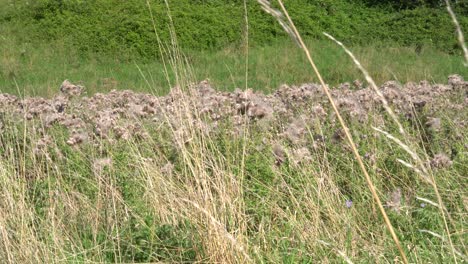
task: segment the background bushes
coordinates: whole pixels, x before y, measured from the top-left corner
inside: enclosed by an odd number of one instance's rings
[[[49,41],[58,42],[76,49],[83,54],[90,52],[117,54],[123,58],[127,55],[133,57],[151,58],[158,54],[155,35],[149,9],[145,0],[45,0],[31,1],[21,0],[0,3],[0,28],[12,30],[18,41],[25,42]],[[441,1],[431,0],[414,0],[410,1],[392,0],[381,1],[367,0],[346,1],[342,0],[286,0],[286,5],[301,32],[308,38],[322,38],[322,32],[326,31],[349,44],[365,44],[379,42],[391,42],[396,44],[413,46],[430,45],[447,52],[459,52],[452,23]],[[178,0],[170,2],[171,15],[181,48],[188,50],[217,50],[228,47],[238,48],[242,43],[244,32],[244,12],[242,0]],[[256,1],[249,0],[250,43],[254,46],[267,44],[286,37],[283,31],[271,17],[262,11]],[[169,41],[169,20],[166,6],[162,0],[154,0],[150,2],[156,27],[163,41]],[[463,29],[468,28],[468,4],[465,2],[453,3]]]

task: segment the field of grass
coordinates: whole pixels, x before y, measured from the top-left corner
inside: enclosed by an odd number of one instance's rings
[[[301,50],[291,41],[281,40],[266,46],[253,45],[247,52],[235,46],[216,51],[191,51],[182,55],[178,49],[171,49],[164,57],[169,63],[139,58],[123,58],[80,52],[60,43],[22,43],[13,38],[0,38],[0,206],[0,262],[14,263],[405,263],[406,256],[410,263],[463,263],[467,261],[468,173],[468,133],[466,126],[468,111],[468,76],[460,55],[448,54],[429,46],[409,47],[380,43],[350,47],[379,86],[375,90],[367,84],[339,85],[365,79],[343,50],[331,41],[311,40],[306,41],[325,80],[329,84],[338,113],[331,106],[324,87],[319,84]],[[358,152],[353,152],[346,131],[355,144]],[[377,203],[370,186],[381,201]],[[363,169],[370,175],[367,182]],[[339,123],[342,115],[345,127]]]
[[[4,51],[1,55],[0,91],[15,94],[50,96],[56,93],[59,85],[66,78],[85,86],[90,94],[118,89],[127,89],[150,92],[160,95],[167,93],[173,84],[169,85],[165,77],[163,64],[159,61],[137,60],[126,60],[93,54],[84,55],[56,44],[31,45],[14,43],[3,39],[0,43],[0,49]],[[448,75],[455,73],[462,74],[466,72],[460,56],[447,54],[430,47],[424,47],[417,53],[415,47],[402,47],[386,44],[351,47],[357,56],[379,84],[389,80],[396,80],[402,83],[410,81],[427,80],[431,82],[445,82]],[[248,59],[249,74],[248,85],[254,89],[269,92],[273,91],[283,84],[298,84],[318,81],[313,75],[299,49],[288,40],[283,40],[269,46],[250,48]],[[204,51],[195,51],[185,54],[192,66],[196,80],[210,79],[212,84],[221,90],[231,91],[239,87],[245,87],[245,51],[233,48],[214,52]],[[327,82],[333,86],[363,78],[352,62],[340,48],[330,41],[312,41],[308,43]]]
[[[0,232],[1,236],[0,257],[10,263],[47,262],[87,263],[96,262],[210,262],[233,263],[245,262],[274,263],[358,262],[387,263],[401,260],[346,141],[342,137],[335,117],[323,102],[323,95],[307,96],[300,90],[284,90],[273,101],[256,94],[203,92],[204,83],[199,90],[172,91],[170,96],[159,98],[126,92],[96,95],[88,100],[64,95],[45,101],[39,98],[17,101],[12,97],[0,97],[1,120],[0,149]],[[395,105],[407,134],[403,139],[389,118],[381,112],[377,103],[360,115],[350,91],[343,90],[339,100],[343,114],[404,249],[412,263],[449,263],[466,259],[466,216],[467,132],[464,126],[466,114],[465,83],[439,95],[430,91],[441,88],[420,86],[414,88],[421,97],[428,93],[433,97],[422,109],[406,112],[407,102]],[[421,165],[403,148],[371,127],[377,127],[397,136],[424,160]],[[253,109],[279,109],[264,117]],[[448,241],[444,221],[447,221],[452,245]],[[443,206],[439,203],[432,181],[436,184]],[[237,104],[245,105],[247,112],[239,111]],[[399,160],[412,164],[413,169],[401,164]],[[438,117],[440,124],[430,122]],[[294,97],[303,93],[304,99]]]

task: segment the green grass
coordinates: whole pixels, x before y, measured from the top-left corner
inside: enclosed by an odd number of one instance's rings
[[[19,44],[6,40],[0,40],[0,49],[4,51],[0,56],[2,64],[0,74],[0,92],[29,95],[48,96],[54,95],[63,80],[67,79],[85,86],[89,94],[108,91],[112,89],[130,89],[143,92],[151,92],[161,95],[166,93],[173,84],[169,85],[166,80],[163,66],[160,61],[136,60],[123,60],[117,57],[108,57],[97,54],[81,54],[77,51],[70,50],[56,43],[38,44]],[[463,66],[461,57],[447,54],[429,47],[423,47],[420,53],[415,52],[415,48],[393,46],[387,44],[350,47],[379,84],[389,80],[397,80],[401,82],[427,80],[434,82],[445,83],[448,75],[455,73],[464,75],[467,71]],[[249,52],[248,77],[248,86],[256,90],[271,92],[275,90],[282,84],[299,84],[309,82],[318,82],[311,72],[300,50],[289,41],[285,40],[268,46],[252,47]],[[188,52],[186,56],[192,66],[196,79],[200,81],[208,78],[218,89],[231,91],[238,87],[245,87],[245,53],[235,48],[227,49],[215,52],[203,51]],[[345,82],[351,82],[356,79],[363,79],[345,53],[331,41],[309,40],[308,44],[320,70],[329,84],[334,85]]]
[[[127,55],[133,54],[147,58],[151,58],[157,50],[153,26],[146,0],[129,0],[125,1],[105,0],[86,2],[79,0],[58,1],[54,0],[31,1],[23,0],[10,1],[2,0],[0,4],[0,36],[9,37],[8,30],[12,28],[14,36],[26,41],[35,43],[39,41],[62,42],[81,51],[103,52],[108,54]],[[460,52],[456,39],[452,36],[453,25],[443,5],[437,0],[429,0],[431,5],[424,4],[425,0],[412,1],[326,0],[317,1],[303,0],[286,0],[285,4],[303,36],[314,38],[323,38],[322,32],[327,32],[343,40],[347,45],[354,44],[372,43],[376,40],[403,45],[413,45],[430,44],[440,50],[448,52]],[[220,0],[200,1],[178,0],[169,3],[173,22],[181,49],[218,50],[231,45],[242,45],[244,32],[244,7],[241,0]],[[249,17],[250,43],[264,45],[286,35],[274,19],[263,12],[257,1],[246,1]],[[153,0],[149,2],[156,21],[155,25],[163,41],[170,41],[168,12],[163,0]],[[453,4],[454,11],[458,15],[462,28],[468,27],[467,4],[463,0]]]
[[[397,262],[399,254],[378,212],[365,180],[345,142],[332,139],[339,126],[327,118],[308,125],[309,133],[298,146],[278,134],[292,122],[286,117],[272,124],[259,119],[248,123],[239,136],[228,119],[217,121],[218,129],[207,134],[195,126],[200,120],[188,97],[173,104],[183,114],[170,116],[175,120],[161,121],[137,120],[149,134],[146,139],[117,140],[97,139],[74,147],[66,144],[70,131],[58,125],[46,129],[39,118],[18,123],[18,113],[0,112],[0,258],[10,263],[65,263],[196,262],[243,263],[250,259],[257,263],[344,263],[344,256],[357,263]],[[165,79],[164,67],[161,62],[80,52],[60,43],[24,43],[0,35],[0,93],[51,97],[58,94],[60,83],[65,79],[85,85],[88,95],[119,88],[165,95],[174,84],[172,69],[181,69],[169,66],[170,84]],[[437,201],[434,188],[421,179],[419,174],[399,163],[397,159],[412,161],[408,153],[371,128],[377,126],[399,136],[396,128],[378,108],[369,115],[368,123],[360,123],[348,114],[343,114],[362,156],[372,153],[376,161],[365,160],[368,171],[382,201],[389,201],[392,192],[399,188],[402,192],[400,211],[386,210],[411,263],[449,263],[454,261],[446,237],[444,220],[438,208],[428,203],[424,205],[416,197]],[[435,178],[449,221],[449,228],[456,249],[466,256],[466,182],[464,178],[468,173],[466,148],[467,134],[458,124],[467,112],[450,109],[449,105],[463,105],[466,95],[460,91],[433,110],[425,108],[417,116],[421,121],[433,116],[440,117],[443,125],[440,131],[432,131],[401,116],[407,135],[403,140],[425,159],[436,153],[452,153],[453,166],[429,171]],[[352,50],[379,84],[392,79],[402,82],[426,80],[445,84],[448,74],[458,73],[468,77],[460,56],[450,55],[426,45],[417,53],[415,47],[403,47],[389,43],[374,43],[367,46],[351,46]],[[250,47],[248,61],[248,86],[258,91],[271,92],[283,83],[294,84],[317,82],[299,49],[288,40],[279,40],[271,45]],[[180,85],[209,78],[217,89],[230,91],[245,86],[246,57],[244,51],[231,47],[216,51],[190,51],[185,54],[195,76],[182,76]],[[333,86],[363,78],[343,51],[331,42],[308,39],[307,43],[325,80]],[[293,155],[288,155],[281,167],[276,165],[273,146],[276,142],[289,154],[301,147],[309,149],[312,158],[298,166]],[[90,118],[77,97],[69,101],[68,116]],[[51,136],[52,142],[39,152],[36,148],[38,140],[45,135]],[[316,134],[326,139],[322,147],[314,148]],[[113,164],[99,168],[99,159],[111,159]],[[180,143],[180,136],[187,135],[189,140]],[[346,200],[353,200],[353,205],[347,209]],[[445,241],[427,232],[443,235]],[[308,114],[311,108],[297,109]],[[164,166],[170,162],[174,167],[169,170]]]
[[[96,146],[86,143],[78,148],[66,145],[67,132],[59,127],[47,131],[59,149],[49,146],[50,159],[33,154],[34,143],[43,133],[35,120],[21,125],[8,123],[9,117],[4,115],[5,129],[1,135],[0,187],[4,196],[0,204],[0,209],[8,221],[0,220],[0,226],[6,226],[22,233],[4,241],[15,260],[83,262],[93,261],[104,262],[189,262],[214,260],[216,251],[237,255],[235,249],[210,248],[209,244],[230,245],[229,240],[202,215],[199,220],[195,209],[167,199],[166,195],[202,202],[200,195],[192,188],[202,176],[190,171],[189,164],[198,166],[212,186],[211,194],[219,199],[206,204],[219,210],[214,215],[230,233],[237,234],[242,228],[238,221],[245,221],[244,237],[240,235],[235,239],[248,246],[248,254],[257,262],[307,263],[321,261],[342,262],[337,250],[357,262],[393,261],[398,254],[380,218],[374,209],[374,203],[351,153],[343,151],[342,145],[328,141],[323,150],[312,152],[313,160],[298,167],[287,160],[280,168],[273,165],[274,157],[269,146],[263,143],[264,138],[275,138],[274,129],[265,130],[261,125],[253,123],[249,126],[246,141],[227,135],[228,125],[208,139],[196,138],[185,150],[168,143],[173,142],[174,134],[164,126],[155,127],[148,124],[151,139],[143,141],[119,141],[113,144],[103,141]],[[387,200],[396,187],[402,188],[403,198],[400,212],[387,211],[411,261],[421,263],[434,262],[441,263],[450,258],[450,252],[439,239],[419,230],[427,230],[440,234],[444,233],[442,219],[436,207],[429,205],[422,207],[416,196],[436,201],[433,190],[412,171],[396,162],[396,158],[404,159],[407,155],[383,137],[356,138],[362,152],[372,152],[378,157],[376,165],[367,165],[383,200]],[[443,120],[447,127],[434,134],[434,139],[425,151],[437,151],[449,147],[457,149],[459,154],[452,167],[436,171],[435,175],[445,204],[451,217],[451,230],[463,230],[465,214],[461,211],[466,194],[462,177],[468,172],[463,147],[466,137],[448,143],[445,139],[458,133],[447,121],[453,117],[447,115]],[[355,133],[372,135],[371,122],[362,125],[349,119],[350,129]],[[175,164],[174,174],[162,174],[164,183],[156,181],[166,158]],[[113,158],[112,166],[97,172],[93,164],[102,156]],[[224,215],[224,210],[232,210],[240,199],[244,205],[241,215]],[[320,127],[327,138],[332,138],[335,126],[325,121]],[[455,233],[451,235],[458,249],[463,250],[463,233]],[[38,251],[36,255],[18,250],[29,245]],[[164,219],[164,213],[174,207],[169,219],[175,216],[175,221]],[[231,198],[233,186],[243,190]],[[345,205],[346,199],[352,199],[353,205],[349,210]],[[198,139],[208,144],[202,149],[197,147]],[[0,254],[6,256],[7,250],[2,246]],[[218,193],[216,188],[226,188],[224,193]],[[418,133],[409,126],[404,126],[408,131]],[[312,138],[307,138],[307,146],[312,145]],[[396,134],[396,128],[388,127],[389,131]],[[245,154],[245,168],[240,159]],[[328,246],[318,243],[318,240],[328,242]],[[232,260],[230,255],[225,255],[225,261]],[[246,153],[242,152],[242,145],[246,144]],[[293,150],[294,146],[285,145],[286,149]],[[53,154],[61,151],[62,158]],[[233,259],[242,260],[238,255]]]

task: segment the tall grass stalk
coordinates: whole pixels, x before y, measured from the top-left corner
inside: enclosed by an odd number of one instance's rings
[[[165,1],[170,26],[171,46],[168,53],[162,54],[164,49],[160,47],[161,55],[167,57],[170,65],[166,70],[171,70],[175,77],[175,88],[170,92],[177,103],[174,108],[175,119],[170,120],[165,112],[166,121],[170,128],[183,161],[183,176],[175,174],[171,177],[161,178],[162,173],[158,172],[158,168],[152,165],[152,169],[148,169],[144,181],[152,184],[146,185],[147,192],[154,201],[158,201],[154,207],[155,213],[163,219],[180,219],[186,219],[195,226],[200,235],[202,246],[205,253],[210,261],[229,263],[252,261],[248,253],[248,247],[245,238],[246,226],[245,222],[243,200],[238,198],[243,196],[242,191],[242,177],[234,179],[233,174],[227,169],[231,166],[225,163],[222,154],[218,152],[216,144],[198,125],[202,119],[196,108],[195,95],[196,91],[193,86],[194,74],[185,56],[179,48],[170,10],[169,2]],[[231,223],[228,231],[223,223]],[[248,68],[246,68],[246,87],[248,75]],[[245,156],[245,145],[242,155]],[[244,137],[244,145],[247,140]],[[246,23],[248,23],[246,12]],[[163,45],[159,41],[158,45]],[[167,186],[162,188],[157,186]]]
[[[281,0],[277,0],[278,3],[287,19],[288,23],[287,27],[293,29],[288,32],[292,38],[298,41],[302,50],[304,51],[309,63],[312,67],[314,72],[319,80],[326,95],[345,133],[346,138],[352,149],[354,155],[366,179],[369,188],[373,197],[377,204],[392,237],[399,251],[404,263],[409,263],[400,242],[388,217],[377,193],[376,187],[374,185],[358,151],[349,130],[342,117],[329,91],[329,90],[313,60],[308,49],[304,43],[301,36],[289,15],[289,14]],[[275,17],[280,17],[282,13],[279,13],[273,9],[268,1],[264,0],[258,0],[262,5],[264,9],[269,11],[269,13],[275,14]],[[285,27],[281,21],[280,23]]]
[[[249,23],[247,3],[248,0],[243,0],[244,10],[244,14],[245,30],[244,35],[245,57],[245,92],[247,92],[249,84],[248,82],[249,72],[249,53],[250,49],[249,44]],[[243,186],[245,177],[245,172],[247,149],[249,131],[248,124],[247,120],[248,116],[245,114],[244,121],[244,126],[242,127],[243,133],[241,145],[242,149],[241,162],[241,169],[239,181],[240,186]],[[244,196],[244,192],[243,188],[240,188],[240,194]],[[247,259],[250,260],[250,257],[247,256]]]
[[[343,45],[343,44],[327,33],[322,33],[326,36],[332,40],[345,50],[346,53],[351,57],[353,61],[359,69],[363,73],[365,77],[367,82],[369,83],[371,87],[378,96],[382,103],[382,104],[391,117],[397,125],[399,129],[399,131],[402,135],[406,135],[402,125],[399,121],[398,118],[390,107],[387,101],[384,96],[378,88],[375,82],[367,71],[356,58],[352,52]]]
[[[164,71],[168,86],[172,88],[171,83],[168,73],[169,72],[168,70],[165,53],[163,49],[164,47],[159,36],[159,34],[156,27],[156,23],[152,10],[151,5],[149,0],[146,1],[147,4],[151,19],[153,27],[153,30],[155,34],[157,42],[158,48],[162,63],[164,67]],[[149,85],[150,87],[152,86],[150,85]]]
[[[409,139],[396,132],[397,138],[380,128],[379,133],[387,137],[351,138],[350,133],[376,134],[370,125],[382,117],[378,107],[369,113],[369,124],[358,131],[348,129],[355,121],[351,116],[347,127],[339,115],[340,125],[321,119],[309,120],[304,107],[287,106],[285,116],[275,110],[273,119],[251,117],[230,105],[238,102],[231,97],[245,96],[247,102],[269,97],[247,88],[257,86],[254,78],[267,78],[259,72],[254,50],[249,47],[249,25],[248,0],[244,0],[245,54],[229,54],[225,57],[242,58],[235,69],[239,86],[243,87],[245,77],[245,91],[227,94],[217,91],[206,94],[194,84],[197,63],[180,50],[173,24],[170,30],[172,40],[168,43],[162,43],[156,24],[160,18],[151,13],[151,1],[147,0],[162,66],[161,85],[173,90],[163,97],[124,92],[124,97],[112,98],[117,92],[87,98],[71,97],[62,114],[85,121],[88,140],[72,147],[66,143],[72,131],[59,122],[47,127],[44,123],[47,116],[40,114],[27,121],[28,99],[55,105],[53,99],[44,102],[41,98],[19,99],[14,103],[23,106],[12,112],[0,101],[0,233],[0,260],[7,263],[143,263],[152,262],[185,263],[228,263],[367,262],[401,260],[386,229],[392,229],[377,220],[377,192],[401,184],[417,194],[416,201],[402,200],[401,213],[387,211],[405,232],[404,243],[413,246],[412,257],[418,262],[421,256],[426,262],[447,257],[449,242],[441,227],[442,222],[435,207],[445,211],[452,230],[460,230],[464,219],[463,202],[464,196],[462,178],[466,170],[464,152],[453,161],[455,166],[443,174],[445,182],[439,181],[441,193],[455,198],[445,200],[447,207],[432,195],[432,189],[413,182],[412,171],[385,162],[394,158],[393,141],[409,155],[409,161],[396,160],[433,184],[433,173],[419,149],[414,150]],[[331,93],[317,69],[322,67],[319,59],[312,59],[289,15],[283,22],[302,49],[286,45],[271,47],[262,60],[266,65],[279,48],[279,56],[302,70],[303,51],[322,82],[322,89]],[[117,121],[119,125],[139,126],[147,135],[120,138],[111,129],[105,139],[97,134],[94,117],[104,113],[83,102],[96,99],[110,104],[101,110],[118,111],[122,116]],[[354,164],[362,162],[343,140],[335,141],[330,138],[339,126],[344,127],[348,142],[357,144],[376,156],[372,167],[377,177],[370,180],[368,172]],[[221,99],[229,97],[227,120],[213,120],[201,111],[212,98],[221,94]],[[130,105],[132,96],[142,96],[155,104],[156,113],[141,118],[133,116]],[[297,119],[306,126],[300,143],[296,144],[283,133]],[[141,75],[143,85],[156,92],[153,76],[136,63],[132,65]],[[463,241],[456,240],[463,232],[452,232],[456,255],[465,259]],[[279,165],[273,152],[276,143],[284,151]],[[305,160],[294,157],[301,148],[309,151]],[[44,137],[50,139],[46,148],[37,147]],[[98,160],[110,160],[104,167],[95,167]],[[456,139],[456,147],[463,148],[463,139]],[[342,49],[334,47],[328,54],[337,54]],[[279,105],[295,103],[294,99],[287,99]],[[239,125],[230,117],[243,119],[244,123]],[[354,205],[343,204],[345,199],[354,201]],[[272,10],[272,14],[282,17],[282,12]],[[329,108],[324,106],[326,114],[331,119]],[[165,1],[165,7],[170,11],[170,1]],[[24,94],[18,83],[17,94]],[[439,140],[427,147],[438,147]],[[286,74],[275,78],[285,81]],[[403,123],[409,135],[413,131]],[[357,72],[352,64],[346,68]],[[337,114],[334,102],[328,97]],[[453,130],[461,129],[452,123]],[[405,198],[411,197],[405,190]],[[459,61],[452,58],[453,65]],[[52,95],[58,96],[55,88]]]
[[[433,173],[431,173],[417,153],[411,149],[411,148],[389,133],[378,128],[373,127],[374,130],[381,133],[393,141],[408,153],[414,160],[419,166],[415,166],[401,160],[398,161],[407,167],[411,168],[422,177],[425,181],[429,183],[433,189],[437,197],[439,206],[437,206],[442,217],[444,224],[445,231],[447,235],[450,247],[455,263],[457,263],[457,259],[455,255],[456,251],[451,238],[451,234],[448,225],[446,217],[445,207],[442,199],[435,179]]]
[[[464,63],[465,67],[468,67],[468,49],[466,45],[463,33],[461,29],[461,27],[456,17],[456,16],[451,7],[450,1],[449,0],[445,0],[447,10],[450,15],[453,22],[455,26],[459,43],[462,49],[464,54],[465,61]]]
[[[398,127],[401,134],[408,142],[409,138],[397,116],[396,115],[389,105],[385,97],[375,83],[373,79],[368,72],[350,50],[341,42],[335,39],[334,37],[327,33],[322,33],[326,36],[340,46],[348,54],[355,64],[363,74],[370,85],[381,101],[384,108]],[[408,167],[413,167],[416,172],[427,182],[433,187],[438,200],[439,204],[443,205],[435,179],[432,174],[418,154],[407,145],[397,138],[390,134],[380,129],[373,127],[373,129],[383,134],[388,138],[392,140],[405,150],[413,158],[417,165],[417,168],[401,160],[399,162]],[[455,254],[455,249],[453,245],[450,233],[444,211],[442,207],[438,207],[444,222],[445,229],[449,243],[455,262],[457,262]]]
[[[245,0],[243,1],[244,11],[244,20],[245,24],[244,35],[245,57],[245,89],[248,89],[249,67],[249,23],[248,14],[247,1],[249,0]]]

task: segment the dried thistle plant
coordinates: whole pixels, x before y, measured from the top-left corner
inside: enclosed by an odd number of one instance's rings
[[[387,201],[387,207],[392,208],[390,209],[396,212],[399,212],[401,208],[402,195],[401,188],[397,188],[389,194],[389,198]]]

